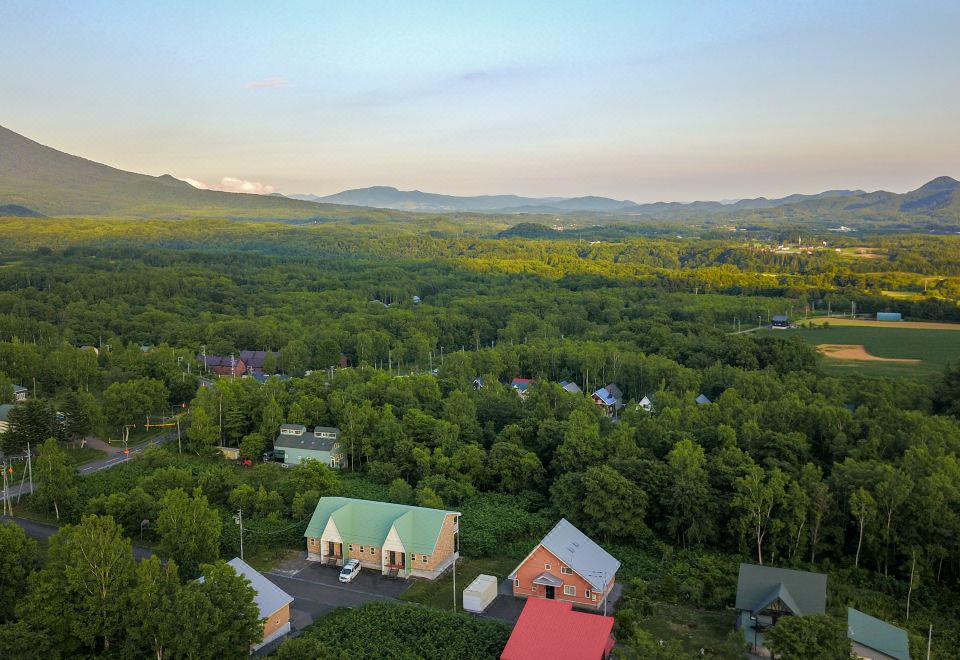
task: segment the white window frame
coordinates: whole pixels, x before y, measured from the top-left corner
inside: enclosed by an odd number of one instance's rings
[[[584,593],[584,598],[589,599],[591,599],[592,593],[590,589],[586,589]]]
[[[548,571],[552,569],[552,567],[550,563],[545,563],[544,565],[544,569]]]
[[[576,597],[576,585],[563,585],[563,594],[566,596],[571,596]]]
[[[570,575],[573,573],[571,568],[567,566],[561,566],[561,574],[566,575]]]
[[[520,586],[520,582],[519,578],[516,578],[512,581],[514,582],[514,586],[515,588],[519,588]]]

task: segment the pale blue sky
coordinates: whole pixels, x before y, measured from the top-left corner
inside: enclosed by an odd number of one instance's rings
[[[904,191],[940,174],[960,176],[960,2],[842,2],[292,2],[191,2],[2,0],[0,16],[0,124],[62,150],[127,169],[218,184],[225,177],[255,182],[280,191],[325,193],[378,184],[456,194],[508,193],[567,196],[594,194],[644,201],[770,196],[842,187]]]

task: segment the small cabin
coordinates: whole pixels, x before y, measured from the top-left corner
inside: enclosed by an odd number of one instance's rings
[[[790,327],[790,321],[787,315],[776,315],[772,317],[771,327],[775,329],[786,329]]]

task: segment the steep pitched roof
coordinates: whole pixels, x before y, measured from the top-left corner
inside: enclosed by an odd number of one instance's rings
[[[574,611],[570,602],[530,598],[526,602],[519,618],[501,655],[501,660],[600,660],[614,646],[611,634],[615,618],[596,614]]]
[[[910,660],[908,635],[905,630],[852,608],[848,608],[848,638],[857,643],[896,659],[897,660]]]
[[[254,351],[246,350],[244,351],[240,351],[240,357],[251,368],[259,370],[263,368],[264,361],[268,355],[278,356],[278,354],[274,352],[264,351]]]
[[[235,558],[227,562],[238,574],[247,578],[256,592],[255,600],[262,618],[268,617],[284,606],[293,602],[293,598],[249,565],[239,558]]]
[[[14,406],[11,404],[2,404],[0,407],[0,421],[8,421],[8,415],[11,409],[12,410]]]
[[[610,384],[605,387],[599,389],[594,392],[594,396],[598,397],[605,405],[609,406],[622,405],[622,393],[618,387],[614,384]]]
[[[781,581],[775,585],[761,598],[757,600],[750,610],[754,612],[762,611],[775,601],[779,600],[793,613],[800,614],[801,610],[787,587]]]
[[[737,595],[735,605],[737,609],[753,612],[763,608],[778,597],[797,615],[822,614],[825,610],[827,575],[823,574],[742,563],[739,571]],[[790,601],[783,598],[781,594],[786,595]]]
[[[607,584],[615,575],[622,564],[563,517],[542,540],[540,544],[584,579],[597,591],[602,592]],[[510,579],[514,577],[521,566],[529,559],[529,555],[511,574]]]
[[[328,521],[332,518],[344,542],[350,544],[382,546],[392,528],[396,530],[405,549],[409,552],[424,554],[433,554],[445,518],[449,514],[460,515],[456,512],[366,500],[338,497],[323,497],[318,503],[304,536],[320,538]]]
[[[705,394],[701,393],[695,399],[696,403],[701,404],[708,404],[712,403],[711,401]]]
[[[582,391],[578,385],[574,382],[564,380],[559,383],[561,387],[565,390],[570,393],[581,393]]]

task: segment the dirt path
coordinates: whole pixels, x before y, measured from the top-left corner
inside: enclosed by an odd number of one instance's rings
[[[819,344],[815,347],[823,355],[834,359],[864,361],[896,363],[918,363],[922,361],[918,359],[898,358],[886,358],[875,356],[867,352],[864,345],[836,344]]]
[[[954,323],[907,321],[886,321],[866,320],[843,318],[817,318],[808,320],[814,325],[821,325],[828,322],[831,326],[840,327],[856,326],[865,327],[878,327],[894,329],[898,328],[936,330],[960,330],[960,324]]]
[[[110,445],[99,438],[94,436],[88,436],[85,440],[85,446],[86,446],[111,454],[122,452],[122,447]]]

